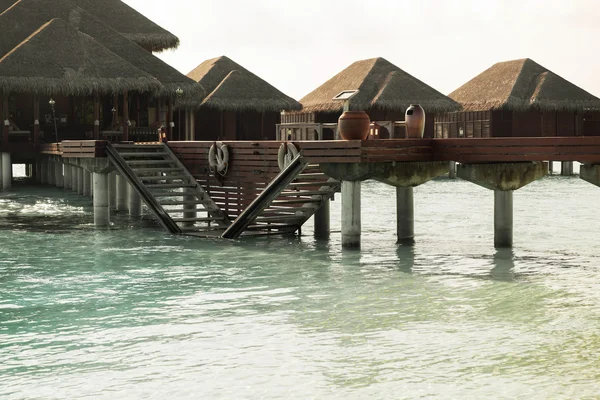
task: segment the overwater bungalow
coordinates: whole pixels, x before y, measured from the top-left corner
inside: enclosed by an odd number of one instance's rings
[[[183,106],[195,110],[195,117],[189,122],[192,126],[191,130],[195,136],[188,138],[194,140],[275,140],[276,125],[280,122],[281,111],[301,110],[301,105],[297,101],[286,95],[259,77],[225,56],[206,60],[190,72],[187,76],[200,84],[206,91],[207,95],[187,103]]]
[[[120,0],[71,0],[74,4],[91,14],[125,37],[147,50],[157,52],[178,47],[179,43],[179,38],[147,18],[125,3]],[[17,2],[17,0],[0,0],[0,14]],[[32,12],[36,12],[38,2],[29,2],[28,5],[32,7]]]
[[[171,134],[174,127],[173,109],[178,101],[204,96],[204,91],[200,85],[160,60],[147,50],[165,48],[167,41],[151,35],[144,49],[113,29],[101,19],[91,14],[70,0],[58,0],[50,2],[42,0],[20,0],[4,10],[0,15],[0,24],[3,28],[3,34],[0,40],[0,76],[7,82],[13,82],[0,87],[2,102],[2,119],[5,123],[4,134],[9,142],[25,140],[29,142],[87,138],[156,140],[158,126],[165,125]],[[114,67],[109,63],[98,63],[99,68],[90,67],[85,59],[86,50],[85,46],[104,49],[107,59],[120,59],[116,66],[126,65],[135,69],[140,83],[152,79],[153,85],[115,86],[115,90],[110,90],[105,86],[82,89],[83,86],[72,83],[71,90],[64,90],[68,86],[52,86],[49,82],[59,78],[61,67],[64,79],[74,76],[94,83],[94,78],[100,79],[107,78],[126,81],[130,78],[125,68]],[[59,29],[41,29],[55,19],[63,21],[88,39],[82,41],[73,39],[66,44],[61,43]],[[21,61],[29,63],[31,77],[20,80],[20,85],[14,84],[15,79],[23,77],[27,69],[16,69],[10,62],[17,54],[23,57]],[[55,68],[36,68],[35,64],[44,65],[44,53],[50,60],[66,56],[65,64],[58,63]],[[81,71],[71,69],[69,62],[83,64],[85,73],[78,75]],[[99,104],[98,116],[94,114],[96,100]],[[35,109],[40,109],[40,118],[34,118]],[[49,98],[53,99],[53,108],[49,103]],[[58,134],[47,134],[56,130]],[[83,47],[76,50],[78,43]],[[36,50],[30,50],[35,43]],[[89,2],[81,1],[84,6]]]
[[[421,104],[427,115],[424,137],[433,137],[434,126],[432,114],[460,110],[459,104],[381,57],[355,62],[300,100],[303,107],[302,112],[292,113],[283,113],[280,132],[288,136],[290,131],[300,139],[334,139],[336,124],[343,111],[343,103],[332,99],[341,92],[349,90],[358,90],[357,94],[352,98],[353,108],[366,111],[372,121],[376,121],[380,126],[379,138],[405,137],[404,127],[394,125],[394,121],[404,121],[405,111],[411,104]]]
[[[496,64],[454,91],[448,96],[462,105],[463,111],[437,115],[435,121],[436,137],[441,138],[474,137],[570,136],[595,135],[599,131],[600,123],[600,99],[561,77],[530,59],[520,59]]]

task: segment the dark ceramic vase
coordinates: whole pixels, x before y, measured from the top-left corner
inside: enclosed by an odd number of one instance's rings
[[[347,140],[365,140],[369,134],[370,124],[370,117],[363,111],[346,111],[339,117],[338,126],[342,139]]]
[[[407,136],[409,138],[422,138],[424,134],[425,124],[425,112],[420,105],[411,105],[406,111],[405,116],[405,120]]]

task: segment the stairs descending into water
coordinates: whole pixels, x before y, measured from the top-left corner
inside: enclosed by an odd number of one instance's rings
[[[107,148],[107,156],[122,176],[125,177],[163,226],[172,233],[208,236],[219,236],[230,224],[229,218],[210,197],[167,145],[160,143],[151,144],[109,144]]]
[[[291,233],[296,231],[328,201],[339,191],[341,186],[340,182],[323,174],[317,164],[312,165],[307,163],[299,153],[291,162],[240,215],[225,231],[222,236],[223,238],[234,239],[242,235],[267,235]]]

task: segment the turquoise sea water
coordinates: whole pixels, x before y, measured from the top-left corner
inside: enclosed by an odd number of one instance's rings
[[[600,398],[600,240],[599,189],[576,178],[548,177],[515,192],[515,248],[497,252],[493,246],[493,193],[463,181],[437,180],[415,189],[416,246],[399,248],[395,242],[395,189],[376,183],[363,183],[363,245],[361,251],[342,251],[340,244],[339,199],[332,203],[333,232],[329,241],[315,241],[309,224],[301,237],[262,238],[228,242],[169,236],[149,217],[138,220],[114,214],[112,230],[96,230],[92,225],[91,200],[61,190],[18,183],[12,192],[0,195],[0,399],[316,399],[491,398],[562,399]]]

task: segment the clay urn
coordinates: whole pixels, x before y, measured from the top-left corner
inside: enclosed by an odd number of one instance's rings
[[[363,111],[346,111],[339,117],[338,126],[342,139],[347,140],[364,140],[368,137],[370,129],[370,117]]]
[[[425,124],[425,119],[426,117],[425,112],[420,105],[410,105],[410,107],[406,110],[405,117],[406,130],[408,138],[422,138],[424,134]]]

